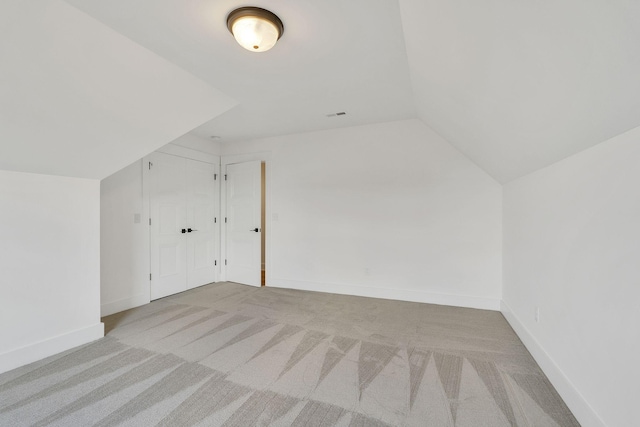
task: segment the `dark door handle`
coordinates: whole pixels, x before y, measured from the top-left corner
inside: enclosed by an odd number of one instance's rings
[[[183,228],[181,231],[181,233],[184,233],[182,234],[186,233],[186,229]]]
[[[259,228],[256,228],[249,231],[257,232],[256,233],[260,231]]]
[[[199,231],[195,229],[188,228],[187,231],[187,232],[191,233],[193,231]]]

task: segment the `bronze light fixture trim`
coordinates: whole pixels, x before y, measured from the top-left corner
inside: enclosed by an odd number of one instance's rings
[[[284,25],[277,15],[267,10],[257,7],[241,7],[230,12],[227,18],[227,27],[239,44],[246,49],[255,52],[263,52],[272,48],[280,38],[284,31]]]

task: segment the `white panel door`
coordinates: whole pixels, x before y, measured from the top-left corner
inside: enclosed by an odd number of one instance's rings
[[[152,275],[151,288],[151,299],[153,300],[183,291],[187,289],[186,238],[186,213],[186,166],[185,159],[178,157],[160,153],[154,153],[149,156],[152,165],[149,171],[149,185],[151,222],[150,229],[151,271]]]
[[[216,281],[215,250],[216,236],[214,219],[216,215],[215,210],[217,206],[215,199],[215,186],[214,175],[216,171],[215,166],[208,163],[192,160],[187,160],[187,273],[187,288],[192,288]]]
[[[261,286],[261,161],[226,165],[227,178],[226,185],[226,258],[227,264],[226,268],[227,280],[254,286]]]

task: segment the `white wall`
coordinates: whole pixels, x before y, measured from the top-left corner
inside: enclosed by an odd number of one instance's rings
[[[612,427],[637,425],[637,401],[640,394],[640,334],[638,330],[640,323],[640,181],[640,127],[546,168],[510,183],[504,187],[504,313],[579,420],[585,426],[607,425]],[[540,307],[539,323],[534,320],[535,307]]]
[[[101,315],[105,316],[144,304],[149,303],[149,252],[144,240],[148,238],[148,220],[143,211],[142,161],[141,159],[109,177],[100,182],[101,211],[100,231],[101,263],[100,293],[101,297]]]
[[[417,119],[276,137],[242,143],[223,144],[223,155],[269,151],[267,192],[270,200],[267,271],[267,285],[466,306],[498,309],[501,295],[501,186]]]
[[[104,336],[99,316],[99,180],[48,176],[0,170],[0,373]]]

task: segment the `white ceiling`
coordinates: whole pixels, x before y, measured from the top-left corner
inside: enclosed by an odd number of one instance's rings
[[[193,131],[201,136],[219,135],[223,144],[245,139],[417,117],[438,132],[499,181],[507,182],[640,125],[640,2],[633,0],[544,0],[532,2],[501,0],[482,2],[467,0],[257,0],[250,4],[267,8],[279,15],[285,24],[285,34],[273,50],[256,55],[239,47],[226,29],[225,18],[232,9],[248,4],[238,0],[66,0],[73,5],[137,43],[158,54],[239,102],[237,106]],[[346,110],[347,116],[328,118],[324,115]]]
[[[38,1],[2,0],[0,6],[0,169],[84,178],[101,179],[116,171],[234,106],[236,102],[196,77],[128,39],[67,4],[57,0]]]
[[[253,53],[245,50],[236,43],[226,27],[226,16],[234,9],[248,4],[239,0],[137,0],[67,0],[72,4],[140,44],[166,58],[238,100],[239,106],[193,131],[198,135],[208,137],[215,135],[223,142],[416,117],[398,1],[380,0],[331,0],[313,1],[285,0],[273,1],[257,0],[250,4],[267,8],[277,14],[285,24],[284,35],[272,50],[264,53]],[[327,118],[327,114],[345,111],[347,116]]]
[[[496,0],[485,2],[466,0],[400,0],[407,49],[418,113],[422,120],[501,182],[506,182],[552,163],[640,125],[640,2],[636,0],[546,0],[526,1]]]

